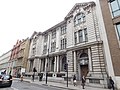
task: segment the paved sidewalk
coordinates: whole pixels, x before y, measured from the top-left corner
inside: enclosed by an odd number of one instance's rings
[[[85,89],[81,89],[83,88],[79,85],[75,86],[71,84],[70,85],[69,83],[67,88],[67,84],[60,83],[54,82],[49,82],[48,80],[47,85],[45,81],[40,81],[36,80],[33,82],[32,80],[28,79],[26,79],[22,80],[27,82],[36,84],[41,85],[46,85],[50,86],[57,87],[70,90],[108,90],[110,89],[99,88],[93,87],[85,86]],[[12,78],[15,79],[20,80],[17,78]]]

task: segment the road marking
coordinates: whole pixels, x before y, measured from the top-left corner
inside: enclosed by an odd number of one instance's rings
[[[10,87],[14,90],[19,90],[19,89],[12,87]]]

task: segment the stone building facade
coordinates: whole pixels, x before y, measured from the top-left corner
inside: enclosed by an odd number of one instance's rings
[[[45,79],[46,73],[47,71],[48,75],[48,80],[51,80],[64,81],[64,80],[66,76],[66,71],[64,70],[64,66],[67,62],[68,63],[68,67],[69,79],[70,77],[71,79],[74,74],[77,76],[77,80],[81,80],[81,77],[84,75],[86,78],[86,83],[90,85],[93,85],[101,87],[107,87],[107,81],[106,64],[104,55],[104,51],[103,42],[101,38],[99,24],[98,26],[98,21],[96,5],[94,2],[88,2],[84,3],[79,3],[75,4],[75,5],[65,17],[63,21],[43,32],[34,32],[32,36],[31,35],[31,40],[28,64],[27,70],[26,74],[31,74],[33,73],[32,69],[34,68],[32,67],[36,67],[38,73],[43,73],[43,79]]]
[[[2,72],[6,70],[6,74],[9,74],[8,63],[9,60],[11,55],[11,50],[9,50],[9,51],[0,56],[0,72]]]
[[[16,77],[18,77],[18,75],[22,73],[21,70],[22,69],[24,69],[24,71],[27,67],[27,63],[29,51],[30,39],[28,38],[24,40],[18,40],[14,46],[11,53],[10,59],[8,63],[9,63],[8,68],[9,66],[9,72],[11,72],[11,76],[12,75]]]
[[[99,27],[102,29],[100,30],[102,34],[101,35],[103,42],[104,49],[105,55],[107,74],[112,77],[115,82],[115,88],[116,86],[119,90],[120,88],[120,68],[119,70],[120,62],[120,0],[97,0],[97,11],[100,11],[98,12],[99,22]]]

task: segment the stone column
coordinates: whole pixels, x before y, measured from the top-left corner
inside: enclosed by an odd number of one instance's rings
[[[27,65],[27,72],[31,71],[30,70],[30,60],[28,60]]]
[[[39,59],[39,72],[41,72],[41,59]]]
[[[60,56],[60,60],[59,58],[60,62],[59,66],[60,64],[60,72],[62,69],[62,61]]]
[[[88,48],[88,52],[89,64],[89,71],[92,71],[92,63],[91,56],[91,52],[90,48]]]
[[[57,65],[56,61],[57,63],[57,57],[55,55],[54,59],[55,57],[54,66],[54,72],[56,72]]]
[[[74,72],[76,72],[76,52],[74,50]]]
[[[47,70],[47,65],[48,61],[47,63],[47,57],[45,60],[45,73]]]
[[[57,72],[59,72],[59,56],[57,56]]]
[[[38,73],[39,71],[39,58],[37,58],[36,61],[36,67]]]

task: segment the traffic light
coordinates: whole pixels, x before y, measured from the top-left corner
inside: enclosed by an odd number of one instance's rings
[[[66,72],[68,68],[68,64],[66,62],[64,65],[64,69]]]

